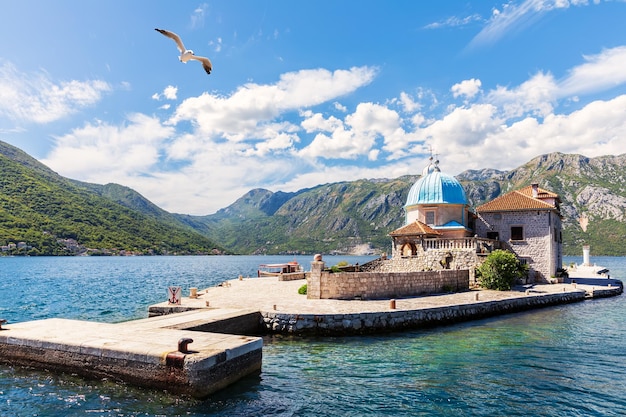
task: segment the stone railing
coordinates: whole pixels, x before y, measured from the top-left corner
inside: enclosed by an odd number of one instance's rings
[[[502,247],[501,242],[497,240],[475,237],[466,237],[468,238],[445,239],[438,238],[434,239],[423,239],[423,251],[432,250],[459,249],[475,250],[478,253],[489,253],[494,250]]]

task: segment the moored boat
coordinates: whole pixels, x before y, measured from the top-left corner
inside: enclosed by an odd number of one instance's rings
[[[287,274],[304,274],[304,270],[302,266],[296,260],[291,262],[283,263],[263,264],[259,265],[258,273],[258,277],[277,276],[281,276]]]

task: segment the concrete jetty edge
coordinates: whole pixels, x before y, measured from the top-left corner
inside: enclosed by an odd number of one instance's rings
[[[331,336],[357,335],[381,333],[431,327],[501,315],[552,306],[583,301],[587,298],[583,290],[563,293],[532,295],[500,300],[477,302],[411,310],[402,310],[402,300],[396,300],[396,309],[378,312],[334,314],[290,314],[268,311],[262,312],[262,325],[268,333],[282,333],[298,335]]]
[[[247,375],[260,372],[262,360],[262,338],[256,337],[166,329],[144,324],[139,326],[129,322],[114,324],[62,319],[47,319],[6,325],[0,332],[0,362],[4,363],[78,374],[85,377],[106,378],[148,388],[164,389],[172,393],[185,394],[198,398],[203,398]],[[181,339],[192,339],[185,352],[180,350]]]

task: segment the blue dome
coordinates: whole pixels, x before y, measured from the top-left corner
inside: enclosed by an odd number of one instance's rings
[[[462,185],[453,177],[442,173],[437,169],[431,171],[427,174],[422,176],[410,189],[405,207],[421,204],[458,204],[467,205],[467,199]]]

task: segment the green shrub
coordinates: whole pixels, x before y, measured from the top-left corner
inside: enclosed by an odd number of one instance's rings
[[[298,290],[298,294],[306,295],[307,293],[307,284],[303,284]]]
[[[524,277],[528,272],[528,266],[520,263],[516,256],[512,252],[503,250],[496,250],[488,255],[484,263],[477,268],[476,273],[478,281],[482,287],[489,289],[506,291],[510,290],[515,281]]]

